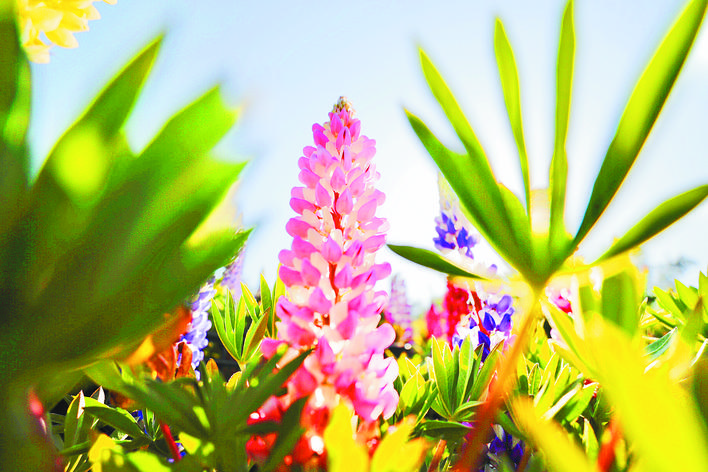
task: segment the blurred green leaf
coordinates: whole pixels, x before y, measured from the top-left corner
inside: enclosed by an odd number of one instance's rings
[[[395,253],[411,261],[421,265],[447,274],[481,280],[486,280],[486,278],[469,272],[450,261],[444,258],[437,253],[425,249],[408,246],[396,245],[388,244],[387,246]]]
[[[520,426],[529,436],[535,445],[543,451],[549,470],[560,472],[589,472],[598,470],[586,457],[584,453],[569,437],[567,433],[554,422],[541,419],[530,402],[517,399],[511,403],[514,414]]]
[[[497,19],[495,24],[494,39],[495,53],[505,102],[510,124],[519,155],[522,177],[524,184],[524,192],[526,204],[526,211],[530,216],[530,205],[531,201],[530,190],[529,164],[524,139],[518,73],[513,51],[508,39],[501,21]]]
[[[369,468],[369,458],[365,449],[354,441],[354,433],[351,422],[352,413],[344,404],[340,404],[333,409],[330,421],[325,431],[323,436],[325,448],[327,451],[327,470],[331,472],[368,472]]]
[[[611,324],[598,322],[588,330],[589,335],[587,342],[597,365],[596,380],[601,384],[616,412],[624,434],[631,443],[646,470],[657,471],[673,470],[692,471],[703,470],[708,462],[708,435],[705,424],[701,420],[697,406],[681,387],[670,379],[668,370],[646,370],[645,358],[625,335]],[[655,428],[655,419],[647,411],[660,412],[661,428]]]
[[[372,458],[371,463],[370,472],[415,472],[419,470],[427,452],[425,442],[421,439],[410,439],[413,427],[408,423],[398,424],[394,432],[387,433],[376,449]]]
[[[658,116],[679,73],[689,52],[703,19],[708,1],[704,0],[693,0],[683,11],[661,43],[636,85],[626,106],[615,134],[594,184],[592,193],[584,216],[574,240],[574,245],[579,244],[602,214],[617,191],[633,164]]]
[[[638,309],[641,299],[643,291],[643,287],[640,283],[640,277],[636,270],[625,270],[614,275],[604,278],[602,282],[602,290],[601,294],[602,312],[603,317],[613,322],[620,327],[630,336],[634,335],[637,331],[639,323],[639,314]]]
[[[659,233],[685,215],[703,201],[708,195],[708,185],[703,185],[665,201],[649,213],[635,225],[621,238],[614,243],[597,261],[601,261],[636,247]]]

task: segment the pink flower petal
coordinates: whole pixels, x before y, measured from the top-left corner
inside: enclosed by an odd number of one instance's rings
[[[318,287],[314,289],[309,298],[308,301],[309,306],[318,312],[323,314],[327,314],[332,306],[332,302],[327,298],[321,288]]]
[[[324,188],[320,182],[317,182],[315,189],[315,196],[317,205],[321,208],[331,206],[332,202],[332,197],[328,190]]]
[[[318,286],[321,276],[320,271],[311,264],[309,260],[304,259],[302,263],[301,272],[302,276],[302,280],[306,286]]]
[[[279,277],[288,288],[294,285],[300,285],[302,282],[302,276],[299,272],[284,265],[281,265],[279,271]]]
[[[341,289],[346,288],[350,286],[352,281],[352,268],[349,264],[345,264],[335,275],[334,280],[334,284],[337,288]]]
[[[336,241],[331,237],[329,237],[323,246],[322,250],[322,254],[326,261],[330,263],[335,264],[341,259],[342,255],[342,251]]]
[[[353,204],[352,195],[348,188],[340,194],[335,204],[335,210],[341,215],[349,214],[353,208]]]
[[[302,259],[310,256],[312,253],[317,251],[314,245],[309,242],[298,236],[295,236],[293,240],[292,246],[292,250],[296,256]]]
[[[357,213],[357,218],[360,222],[364,222],[370,220],[374,216],[377,207],[377,203],[375,199],[372,199],[360,207]]]
[[[306,239],[308,235],[308,232],[312,227],[307,223],[298,218],[291,218],[286,224],[286,231],[290,236],[294,237],[298,236],[302,238]]]
[[[296,198],[291,198],[290,203],[291,208],[298,214],[302,214],[304,210],[315,211],[315,205],[308,201],[304,199]]]
[[[316,144],[322,146],[326,146],[328,139],[324,133],[324,127],[319,124],[314,124],[312,128],[314,140]]]
[[[308,169],[302,169],[298,176],[299,181],[301,182],[309,188],[314,188],[319,181],[319,176],[310,170]]]
[[[342,191],[346,184],[345,175],[341,167],[336,167],[333,172],[331,180],[330,179],[330,184],[333,190],[338,193]]]

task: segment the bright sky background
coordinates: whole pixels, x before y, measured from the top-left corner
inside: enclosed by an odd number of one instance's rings
[[[493,54],[494,19],[501,17],[515,52],[521,83],[522,107],[527,147],[532,164],[532,187],[545,187],[552,148],[555,99],[555,64],[563,1],[417,1],[295,2],[291,1],[247,2],[231,0],[121,0],[114,6],[96,2],[103,18],[90,23],[91,31],[77,35],[81,47],[73,51],[54,48],[50,65],[33,65],[34,105],[30,138],[37,168],[53,143],[122,64],[159,32],[167,32],[162,51],[128,126],[129,139],[140,149],[171,115],[213,84],[221,83],[229,103],[242,106],[240,122],[219,147],[219,154],[251,161],[240,182],[235,202],[246,226],[257,226],[248,244],[243,278],[253,289],[262,271],[271,283],[276,273],[278,251],[291,245],[284,223],[295,214],[288,205],[290,190],[297,183],[297,161],[303,147],[312,143],[311,124],[323,121],[340,94],[350,98],[362,123],[362,133],[377,140],[376,164],[381,176],[379,187],[388,197],[378,214],[390,220],[389,242],[433,248],[434,219],[438,211],[437,170],[406,121],[403,106],[419,116],[449,147],[462,148],[424,82],[416,49],[423,46],[452,88],[493,163],[498,178],[520,194],[521,180]],[[686,2],[682,0],[578,0],[575,5],[576,59],[568,143],[569,169],[567,216],[571,233],[577,229],[596,174],[630,92],[656,46]],[[705,24],[668,102],[625,185],[581,249],[581,255],[596,256],[640,218],[666,198],[708,182],[706,139],[708,116],[708,29]],[[681,279],[695,285],[698,271],[708,267],[708,204],[704,204],[686,218],[644,246],[643,260],[665,273],[669,264],[683,257],[695,262]],[[386,249],[380,257],[406,278],[410,298],[420,310],[445,291],[444,277],[406,262]]]

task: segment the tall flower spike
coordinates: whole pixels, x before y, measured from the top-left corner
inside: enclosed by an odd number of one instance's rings
[[[478,235],[471,224],[462,213],[457,199],[449,185],[443,176],[439,173],[438,182],[440,202],[440,216],[435,218],[437,235],[433,240],[436,248],[445,254],[454,251],[469,259],[474,259],[473,249],[479,239]]]
[[[42,63],[49,63],[49,50],[52,44],[67,48],[74,48],[79,45],[72,33],[88,31],[88,21],[100,18],[99,11],[92,5],[96,0],[17,0],[19,19],[23,44],[29,57],[33,62]],[[102,0],[106,3],[115,4],[117,0]]]
[[[289,291],[277,301],[278,340],[265,339],[260,348],[268,358],[279,344],[286,343],[294,351],[316,348],[288,383],[289,394],[292,399],[314,393],[311,398],[314,407],[330,409],[339,402],[348,401],[365,424],[373,422],[382,416],[388,419],[395,411],[399,398],[392,384],[398,373],[396,360],[382,356],[395,339],[394,329],[387,323],[379,324],[381,312],[386,303],[387,293],[374,288],[376,282],[390,276],[391,269],[389,263],[376,263],[375,254],[384,244],[388,221],[375,216],[376,210],[384,201],[384,194],[373,186],[379,177],[372,159],[375,153],[375,141],[360,134],[360,121],[355,118],[350,104],[341,97],[326,123],[313,125],[314,146],[305,147],[298,163],[300,169],[299,180],[305,186],[293,188],[290,204],[297,215],[287,223],[286,230],[293,238],[291,248],[281,251],[279,275]]]
[[[212,325],[209,319],[209,313],[216,290],[213,287],[214,282],[213,278],[205,283],[193,300],[191,304],[192,320],[189,326],[187,333],[183,335],[180,341],[185,341],[192,352],[192,365],[198,380],[201,374],[197,370],[204,357],[203,349],[207,347],[208,343],[207,334]]]
[[[391,289],[388,307],[385,312],[387,320],[393,325],[397,335],[398,343],[402,345],[412,340],[413,332],[411,318],[411,305],[408,303],[405,280],[397,275],[394,275],[391,280]]]

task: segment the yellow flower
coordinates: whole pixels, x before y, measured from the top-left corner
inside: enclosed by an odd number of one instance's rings
[[[89,30],[87,21],[100,18],[99,11],[92,5],[96,0],[17,0],[20,26],[22,34],[22,42],[29,57],[33,62],[42,63],[49,63],[49,50],[53,44],[67,48],[74,48],[79,45],[73,33]],[[106,3],[115,4],[117,0],[102,0]]]

